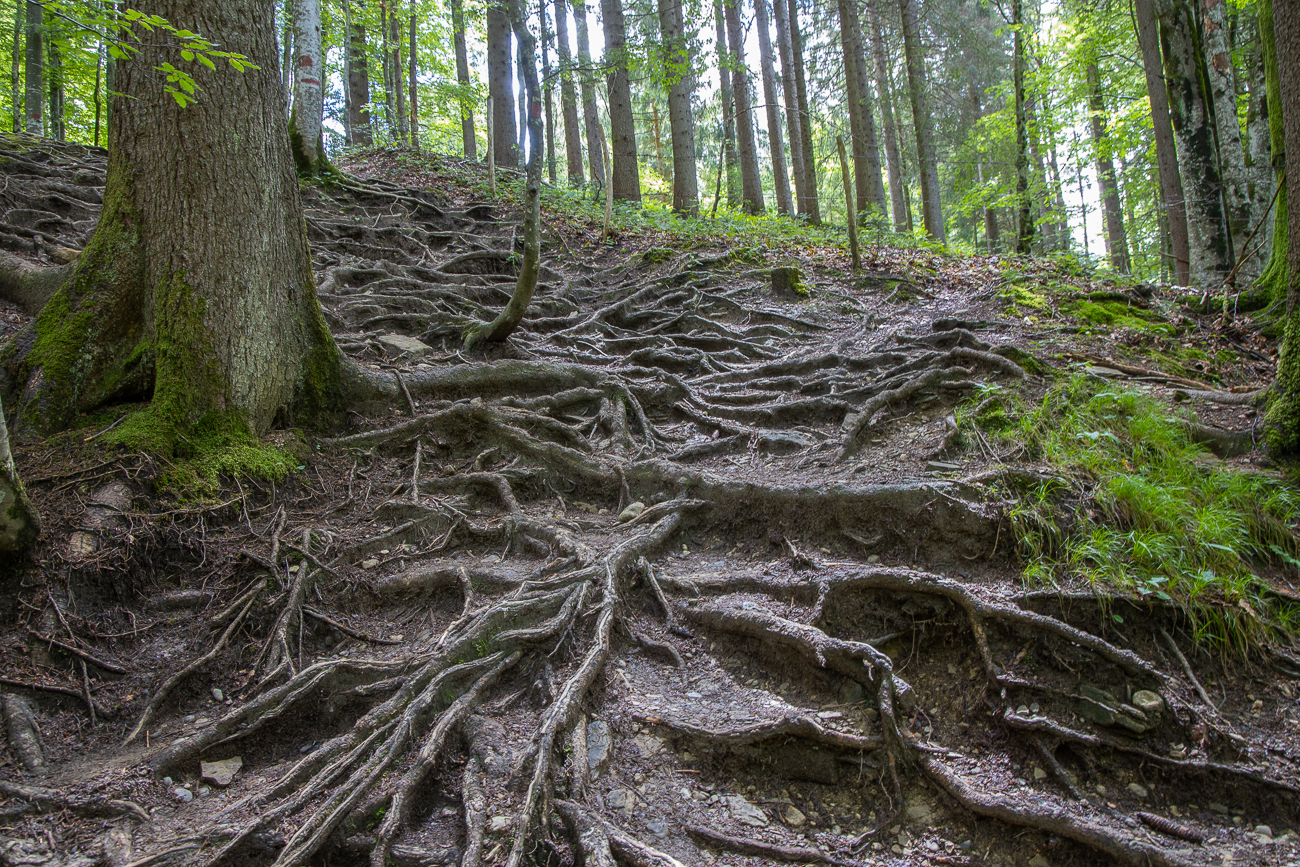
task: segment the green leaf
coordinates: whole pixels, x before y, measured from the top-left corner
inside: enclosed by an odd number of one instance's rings
[[[169,92],[181,108],[185,108],[191,100],[179,91],[172,89]]]
[[[187,50],[182,50],[181,55],[183,59],[187,62],[192,62],[197,58],[194,52]]]
[[[201,63],[211,70],[215,71],[216,67],[212,60],[203,54],[198,54],[197,58]]]

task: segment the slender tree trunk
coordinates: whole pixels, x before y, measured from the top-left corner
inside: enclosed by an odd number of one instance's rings
[[[681,0],[657,0],[661,31],[667,57],[669,84],[669,120],[672,136],[673,170],[673,209],[678,213],[693,216],[699,215],[698,175],[695,156],[695,131],[691,100],[696,85],[688,53]]]
[[[733,97],[735,101],[742,188],[742,207],[745,212],[751,214],[763,213],[765,209],[755,139],[755,133],[747,67],[745,63],[739,4],[744,0],[723,0],[727,24]]]
[[[548,179],[553,187],[557,182],[554,126],[553,76],[550,64],[550,53],[549,48],[550,32],[546,0],[538,0],[538,12],[541,25],[541,52],[543,75],[543,91],[545,111],[546,164]],[[521,59],[523,56],[521,47]]]
[[[926,70],[920,41],[919,0],[900,0],[900,8],[910,95],[918,154],[918,175],[920,179],[923,223],[928,234],[941,243],[946,240],[939,190],[937,159],[933,129],[933,119],[930,111]]]
[[[471,86],[468,63],[466,32],[462,0],[450,0],[453,25],[453,40],[457,71],[457,80],[462,92],[460,108],[464,157],[471,160],[477,160],[477,145],[472,104],[468,96]]]
[[[788,17],[788,6],[786,0],[774,0],[773,9],[777,40],[777,51],[780,62],[782,91],[785,103],[787,128],[795,193],[795,203],[798,213],[806,215],[805,207],[807,197],[800,113],[799,115],[795,81],[792,69],[792,50]]]
[[[612,188],[614,198],[625,201],[641,202],[638,157],[634,118],[632,108],[624,15],[622,0],[601,0],[601,5],[606,48],[608,102],[611,130]]]
[[[64,74],[61,50],[53,32],[47,26],[47,63],[49,70],[49,136],[58,141],[65,141]]]
[[[373,145],[371,116],[368,107],[370,100],[370,85],[366,45],[367,33],[363,24],[352,21],[349,30],[347,79],[349,123],[351,142],[354,146],[369,147]],[[349,3],[345,8],[349,16],[351,7]]]
[[[889,74],[879,10],[879,0],[868,0],[867,7],[875,77],[880,106],[885,143],[886,160],[893,225],[896,232],[904,232],[907,226],[905,188],[901,164],[896,123],[892,103],[892,87]],[[978,104],[978,93],[973,93],[974,98]],[[977,104],[976,109],[978,118],[981,110]]]
[[[39,136],[44,134],[43,112],[44,100],[43,64],[44,57],[43,44],[43,6],[34,0],[26,0],[25,96],[24,101],[26,132]]]
[[[670,180],[671,174],[664,157],[663,152],[658,105],[657,99],[651,98],[651,131],[655,156],[655,171],[660,177]]]
[[[1229,228],[1237,255],[1241,253],[1240,245],[1253,227],[1244,150],[1237,108],[1236,84],[1228,26],[1226,3],[1222,0],[1201,0],[1200,15],[1203,27],[1202,37],[1205,55],[1209,102],[1213,110],[1225,204]]]
[[[1014,36],[1013,81],[1015,104],[1016,155],[1015,159],[1017,203],[1018,212],[1016,253],[1027,256],[1031,252],[1035,234],[1033,214],[1033,201],[1030,193],[1029,176],[1029,139],[1026,112],[1026,93],[1025,80],[1026,64],[1024,42],[1023,0],[1012,0]]]
[[[102,40],[97,42],[95,55],[96,71],[93,99],[95,110],[93,137],[94,146],[99,147],[100,143],[101,122],[102,116],[102,71],[104,51],[104,46]]]
[[[410,125],[405,88],[403,84],[402,31],[398,0],[387,0],[392,4],[387,12],[391,31],[390,40],[392,77],[397,124],[397,142],[403,145],[409,144]]]
[[[730,54],[727,40],[723,9],[721,0],[714,0],[717,51],[719,60],[720,94],[723,124],[722,151],[724,155],[728,207],[734,209],[740,205],[740,185],[739,164],[736,145],[735,104],[732,82]]]
[[[999,230],[995,213],[986,205],[981,208],[985,230],[986,248],[990,254],[997,252],[1000,247]],[[974,120],[976,124],[983,115],[982,96],[980,89],[975,83],[970,83],[969,89]],[[984,155],[981,151],[977,157],[977,180],[982,190],[984,181],[983,171],[984,161]]]
[[[798,0],[788,0],[789,21],[793,70],[795,78],[797,102],[800,121],[799,129],[802,137],[802,149],[805,178],[804,187],[807,197],[806,203],[801,204],[801,213],[805,214],[812,225],[821,225],[819,208],[817,163],[812,134],[812,117],[808,100],[804,65],[803,42],[799,22]]]
[[[295,0],[293,7],[294,29],[294,95],[289,127],[294,158],[299,171],[311,176],[316,176],[327,163],[323,146],[323,82],[324,70],[322,54],[320,0]]]
[[[408,62],[410,139],[413,150],[418,153],[420,149],[419,132],[418,67],[418,54],[416,0],[411,0],[409,8],[409,51]]]
[[[11,112],[12,132],[17,133],[22,132],[24,123],[23,112],[23,98],[21,73],[23,34],[23,27],[25,16],[25,3],[15,1],[12,34],[11,69]]]
[[[1111,154],[1111,146],[1106,128],[1106,108],[1101,87],[1100,72],[1096,62],[1089,62],[1086,68],[1086,76],[1089,92],[1090,124],[1093,142],[1096,153],[1096,167],[1106,228],[1107,249],[1112,267],[1121,274],[1131,273],[1130,257],[1121,207],[1119,190]]]
[[[1163,207],[1168,219],[1173,272],[1178,285],[1190,285],[1190,253],[1187,216],[1181,178],[1170,117],[1167,92],[1156,17],[1152,0],[1134,0],[1134,14],[1151,110]]]
[[[858,206],[861,212],[870,211],[884,217],[890,205],[885,188],[880,160],[880,150],[874,117],[875,109],[866,54],[866,42],[863,35],[858,7],[858,0],[847,0],[854,73],[857,79],[857,89],[859,96],[859,112],[862,137],[861,146],[855,145],[855,163],[860,158],[866,170],[866,178],[856,177],[860,191],[864,187],[868,196],[865,201],[859,196]]]
[[[492,0],[487,7],[487,51],[490,107],[493,114],[494,160],[497,166],[514,167],[518,165],[513,81],[511,27],[510,19],[502,0]]]
[[[761,73],[766,110],[769,148],[773,169],[775,191],[778,213],[792,215],[794,211],[785,156],[785,147],[780,120],[781,113],[774,72],[775,65],[770,36],[770,24],[767,12],[767,0],[753,0],[754,4],[760,51]]]
[[[585,183],[582,150],[582,133],[578,116],[577,96],[573,78],[573,65],[568,32],[568,0],[554,0],[561,95],[561,106],[564,123],[567,173],[570,186],[580,188]]]
[[[397,119],[395,93],[400,87],[397,83],[397,73],[393,65],[393,55],[391,41],[392,28],[389,23],[388,5],[384,0],[380,0],[380,27],[381,39],[380,50],[384,82],[385,112],[385,119],[390,140],[396,141]]]
[[[1170,112],[1178,147],[1179,164],[1186,198],[1191,257],[1191,279],[1198,285],[1216,285],[1226,277],[1234,265],[1233,252],[1225,211],[1212,106],[1207,92],[1204,54],[1200,49],[1196,19],[1190,0],[1159,0],[1156,7],[1160,28]]]
[[[572,0],[572,8],[574,16],[577,44],[584,130],[587,143],[588,165],[594,189],[598,192],[604,187],[605,171],[601,143],[603,134],[600,126],[596,98],[595,78],[590,53],[586,7],[583,0]]]

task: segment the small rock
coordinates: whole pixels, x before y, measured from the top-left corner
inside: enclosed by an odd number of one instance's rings
[[[1017,715],[1026,715],[1030,712],[1027,705],[1020,705],[1016,710]]]
[[[636,796],[630,791],[626,789],[616,788],[610,792],[606,799],[608,805],[611,809],[622,812],[626,815],[631,816],[636,803]]]
[[[211,793],[211,788],[207,786],[200,786],[197,791],[198,797],[205,797]]]
[[[932,815],[932,808],[927,804],[923,803],[919,803],[908,807],[906,811],[908,818],[923,823],[928,821]]]
[[[212,696],[214,701],[219,702],[224,702],[224,694],[222,690],[218,688],[213,688],[211,691]]]
[[[385,334],[378,338],[379,342],[401,354],[420,355],[432,351],[432,347],[415,338],[396,334]]]
[[[840,690],[839,696],[841,704],[855,704],[864,700],[865,694],[863,686],[855,681],[849,681]]]
[[[1160,695],[1150,690],[1140,690],[1133,693],[1132,700],[1132,704],[1149,716],[1157,715],[1163,710],[1164,702]]]
[[[789,805],[783,813],[783,818],[788,825],[793,828],[801,827],[806,821],[806,817],[802,812],[792,805]]]
[[[643,757],[652,757],[664,749],[664,741],[653,735],[647,733],[643,733],[633,737],[633,741]]]
[[[629,522],[641,515],[645,511],[646,505],[642,502],[638,501],[630,504],[621,511],[617,519],[621,523]]]
[[[376,558],[369,558],[362,561],[360,565],[363,570],[370,570],[376,568],[379,564],[380,561]]]
[[[194,797],[193,793],[190,789],[183,787],[178,787],[172,790],[173,796],[179,801],[183,803],[188,803],[192,801]]]
[[[1226,815],[1229,811],[1228,807],[1219,803],[1212,802],[1208,804],[1208,809],[1221,815]]]
[[[201,762],[200,770],[202,780],[211,782],[220,787],[228,786],[237,772],[242,768],[242,758],[237,756],[227,759],[214,762]]]
[[[1259,825],[1254,827],[1254,833],[1260,836],[1271,840],[1274,836],[1271,827],[1267,825]]]
[[[1109,792],[1105,786],[1097,783],[1094,787],[1095,792],[1099,795],[1103,797],[1108,796]]]
[[[511,821],[510,816],[498,815],[492,817],[489,824],[489,831],[495,833],[499,833],[508,830],[511,825]]]
[[[1039,853],[1027,862],[1028,867],[1051,867],[1051,862],[1046,856],[1041,853]]]
[[[754,827],[765,827],[769,823],[766,815],[756,806],[740,795],[731,795],[725,799],[733,818],[742,823]]]
[[[1045,770],[1040,767],[1033,767],[1033,777],[1036,781],[1045,779],[1048,775]]]
[[[587,727],[587,734],[586,732],[589,768],[594,778],[598,777],[603,770],[609,759],[611,741],[610,728],[604,720],[593,720]]]
[[[1127,785],[1127,790],[1136,797],[1140,799],[1146,799],[1149,794],[1147,788],[1138,783],[1134,782]]]
[[[1252,714],[1259,715],[1262,711],[1264,704],[1262,700],[1256,700],[1252,703],[1251,710]]]
[[[837,711],[822,711],[817,714],[819,719],[827,720],[840,719],[845,715],[841,712]]]
[[[872,554],[867,559],[867,564],[877,564],[881,561],[879,555]]]
[[[667,837],[668,833],[668,827],[666,822],[656,819],[652,819],[645,822],[645,827],[648,833],[657,838],[662,839]]]

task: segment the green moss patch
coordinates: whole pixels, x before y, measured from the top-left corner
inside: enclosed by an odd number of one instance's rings
[[[1175,327],[1162,319],[1157,315],[1117,300],[1079,300],[1065,306],[1065,312],[1095,325],[1111,328],[1122,328],[1171,336],[1175,335],[1176,331]]]

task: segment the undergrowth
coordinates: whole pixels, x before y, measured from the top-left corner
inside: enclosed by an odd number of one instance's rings
[[[1052,389],[1038,406],[1027,406],[1007,392],[983,393],[963,419],[1004,444],[1021,444],[1031,458],[1051,464],[1060,479],[1021,490],[1010,515],[1027,583],[1056,587],[1081,577],[1097,588],[1177,604],[1191,619],[1198,641],[1244,653],[1279,634],[1300,629],[1300,609],[1273,589],[1272,581],[1294,582],[1300,575],[1300,543],[1295,532],[1300,514],[1300,490],[1282,479],[1220,462],[1191,439],[1185,422],[1150,397],[1078,376]]]

